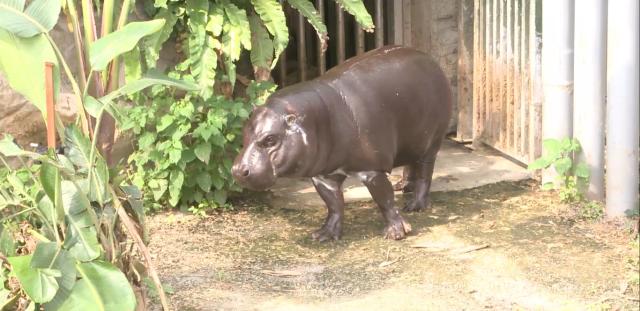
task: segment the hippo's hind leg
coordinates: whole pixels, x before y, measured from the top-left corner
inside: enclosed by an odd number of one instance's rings
[[[362,172],[358,173],[358,176],[363,183],[368,189],[379,208],[385,220],[386,224],[384,234],[386,238],[398,240],[404,238],[411,230],[411,226],[403,219],[398,210],[394,205],[394,197],[393,188],[387,177],[385,172],[371,171],[367,172]]]
[[[412,170],[412,166],[408,165],[403,167],[403,172],[401,181],[397,182],[394,186],[394,191],[398,191],[402,190],[403,193],[410,193],[414,191],[414,187],[415,185],[414,183],[415,175]]]
[[[431,208],[430,194],[430,190],[435,162],[436,157],[434,152],[433,155],[429,155],[424,157],[411,165],[412,176],[412,183],[414,186],[413,198],[406,204],[403,210],[409,212],[415,212]]]
[[[337,240],[341,237],[342,224],[344,212],[344,201],[342,189],[342,184],[347,176],[336,174],[335,175],[321,176],[311,178],[317,192],[326,204],[328,210],[328,214],[322,227],[316,231],[312,233],[312,238],[321,242],[331,239]]]

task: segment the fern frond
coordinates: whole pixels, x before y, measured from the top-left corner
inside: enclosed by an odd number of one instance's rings
[[[329,38],[326,26],[323,21],[323,18],[316,9],[314,5],[308,0],[288,0],[288,3],[299,12],[303,15],[316,31],[317,35],[318,35],[322,45],[322,51],[326,50],[327,42]]]
[[[274,38],[274,43],[275,51],[274,60],[283,52],[287,45],[289,40],[289,34],[283,9],[281,4],[275,0],[251,0],[255,10],[258,14],[269,32]],[[272,68],[276,65],[275,61],[272,64]]]

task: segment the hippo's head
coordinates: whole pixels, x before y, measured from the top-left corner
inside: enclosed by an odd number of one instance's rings
[[[311,161],[310,157],[315,151],[315,131],[306,128],[308,122],[304,122],[305,116],[291,110],[281,109],[272,105],[267,105],[254,109],[243,130],[243,148],[235,160],[232,170],[233,177],[241,186],[254,190],[264,190],[274,185],[277,177],[289,176],[287,177],[302,176],[303,172],[308,169]]]

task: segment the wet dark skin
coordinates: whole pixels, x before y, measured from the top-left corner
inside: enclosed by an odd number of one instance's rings
[[[234,178],[245,188],[263,190],[273,186],[278,177],[310,177],[318,193],[327,205],[328,214],[322,227],[311,235],[318,241],[339,239],[342,233],[344,206],[342,185],[347,175],[357,176],[370,192],[385,221],[384,237],[392,239],[402,239],[412,230],[394,205],[394,191],[386,175],[395,167],[404,166],[407,188],[413,190],[413,197],[403,209],[408,212],[420,211],[430,207],[429,193],[435,160],[451,116],[451,91],[447,78],[439,67],[428,55],[410,48],[394,46],[385,46],[349,60],[316,79],[284,88],[271,95],[264,106],[255,108],[244,128],[242,150],[235,161],[232,170]]]

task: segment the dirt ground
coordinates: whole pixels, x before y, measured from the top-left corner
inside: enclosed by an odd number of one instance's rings
[[[346,210],[343,237],[340,241],[321,243],[310,240],[310,233],[322,224],[326,211],[322,205],[277,194],[243,202],[236,210],[218,213],[204,218],[175,212],[152,216],[149,220],[151,242],[150,246],[164,284],[172,289],[169,299],[175,310],[503,310],[638,310],[638,284],[629,281],[637,271],[638,250],[627,230],[617,225],[579,221],[565,205],[560,204],[553,193],[538,191],[534,183],[526,181],[498,183],[468,190],[433,193],[433,211],[404,215],[414,228],[410,237],[399,242],[382,239],[383,221],[372,201],[350,203]],[[400,207],[404,198],[398,194]]]

